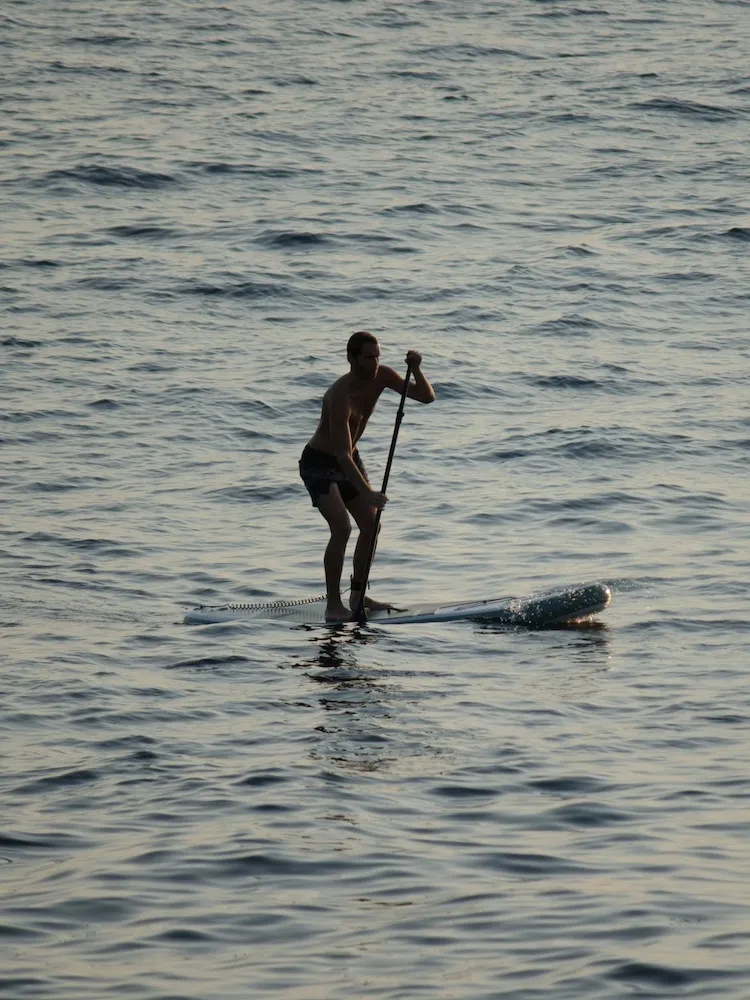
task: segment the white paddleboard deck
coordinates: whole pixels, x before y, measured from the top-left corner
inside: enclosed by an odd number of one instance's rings
[[[379,626],[464,620],[475,621],[489,621],[510,627],[539,628],[583,620],[604,610],[610,603],[611,593],[606,584],[596,582],[577,585],[524,598],[502,598],[413,606],[392,611],[367,612],[367,622]],[[262,604],[228,604],[221,606],[200,606],[188,612],[184,619],[184,624],[211,624],[233,621],[287,620],[292,624],[322,625],[331,624],[325,622],[325,599],[304,599],[299,601],[277,602]]]

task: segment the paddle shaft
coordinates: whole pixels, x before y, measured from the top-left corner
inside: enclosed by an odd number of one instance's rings
[[[386,491],[400,427],[403,417],[405,402],[412,371],[412,364],[408,361],[404,384],[396,417],[395,424],[381,489],[381,494]],[[372,538],[371,538],[367,560],[361,582],[361,592],[357,608],[353,618],[359,621],[366,621],[364,610],[365,598],[369,575],[375,552],[382,512],[382,508],[378,508],[376,514]]]

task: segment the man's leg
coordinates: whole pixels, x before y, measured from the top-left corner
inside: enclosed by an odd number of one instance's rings
[[[366,567],[377,514],[377,509],[366,502],[360,494],[347,501],[346,506],[354,518],[359,530],[359,535],[355,549],[353,564],[353,578],[355,583],[361,584]],[[365,598],[365,608],[371,610],[392,608],[393,605],[376,601],[370,598]],[[352,587],[350,598],[350,606],[354,611],[359,603],[361,590]]]
[[[317,500],[317,507],[329,526],[331,534],[324,556],[324,564],[327,598],[326,620],[346,620],[351,616],[342,601],[340,592],[343,567],[346,549],[351,531],[350,519],[336,484],[332,483],[328,492],[319,496]]]

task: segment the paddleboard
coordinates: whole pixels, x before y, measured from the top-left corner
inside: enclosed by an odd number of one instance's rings
[[[367,613],[368,623],[380,626],[454,621],[461,620],[490,622],[511,627],[540,628],[582,620],[604,610],[610,604],[611,594],[606,584],[596,582],[572,586],[523,598],[478,599],[457,603],[443,602],[439,604],[421,605],[390,611],[382,610]],[[184,619],[184,624],[210,624],[242,620],[250,621],[283,619],[293,624],[325,625],[325,598],[311,598],[294,601],[282,601],[263,604],[228,604],[220,606],[199,606],[188,612]]]

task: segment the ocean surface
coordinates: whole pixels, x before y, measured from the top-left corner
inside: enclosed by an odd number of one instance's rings
[[[750,997],[750,394],[749,4],[744,0],[402,0],[224,0],[6,0],[0,11],[0,989],[1,1000],[605,1000]],[[419,349],[438,397],[433,406],[406,403],[370,593],[399,602],[517,596],[591,579],[611,585],[613,605],[586,626],[533,632],[474,625],[308,628],[267,621],[188,628],[181,618],[195,604],[293,599],[322,593],[326,529],[297,476],[297,458],[316,425],[322,391],[346,370],[345,341],[358,328],[378,334],[385,363],[403,371],[406,350]],[[374,483],[382,477],[398,400],[383,396],[360,447]]]

